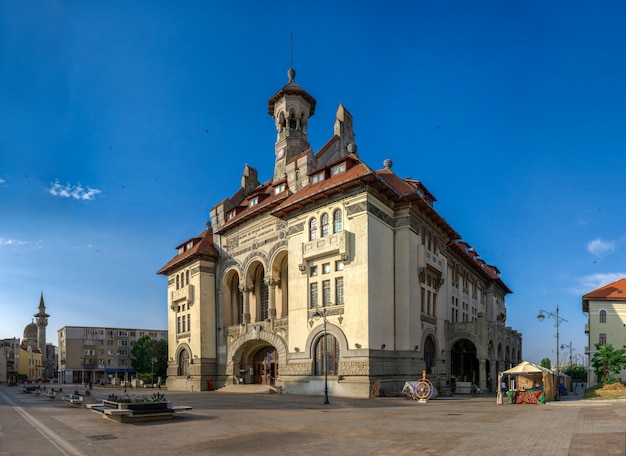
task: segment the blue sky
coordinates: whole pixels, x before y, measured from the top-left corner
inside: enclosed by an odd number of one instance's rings
[[[336,106],[341,103],[352,113],[359,154],[375,170],[389,157],[398,176],[420,179],[437,198],[436,209],[488,263],[496,265],[513,293],[507,297],[508,325],[523,333],[525,359],[536,362],[545,357],[555,358],[554,321],[537,322],[538,310],[561,311],[561,342],[583,355],[586,342],[580,296],[626,275],[623,258],[626,247],[626,157],[626,5],[622,2],[398,2],[256,2],[62,1],[26,2],[1,0],[0,13],[0,337],[21,337],[43,291],[50,319],[47,340],[56,342],[56,330],[65,325],[166,328],[166,279],[155,272],[175,254],[174,246],[202,231],[211,207],[237,190],[245,163],[257,168],[262,182],[272,177],[275,134],[273,120],[267,113],[267,100],[286,83],[290,59],[289,35],[293,32],[293,61],[297,82],[317,100],[316,114],[309,122],[309,140],[316,151],[331,137]]]

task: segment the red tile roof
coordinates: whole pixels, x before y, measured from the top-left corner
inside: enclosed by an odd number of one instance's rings
[[[596,300],[626,300],[626,278],[624,278],[604,286],[588,293],[583,296],[583,300],[595,299]]]
[[[158,274],[167,275],[172,271],[183,266],[192,260],[203,258],[212,259],[217,259],[219,254],[213,243],[213,232],[210,227],[198,236],[188,240],[176,248],[185,247],[185,250],[174,257],[156,273]],[[193,246],[187,249],[186,245],[193,240]]]

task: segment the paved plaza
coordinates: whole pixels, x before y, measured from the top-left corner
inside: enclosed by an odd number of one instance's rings
[[[19,387],[4,386],[0,387],[0,456],[37,455],[126,455],[231,455],[264,454],[297,455],[477,455],[624,455],[626,444],[626,401],[581,401],[579,396],[565,396],[562,401],[539,405],[496,405],[495,396],[441,398],[424,404],[402,398],[352,399],[330,397],[330,405],[324,405],[322,393],[319,397],[285,395],[223,391],[187,393],[164,392],[173,405],[187,405],[193,407],[191,411],[179,414],[173,420],[133,424],[121,424],[103,419],[100,415],[83,408],[73,408],[61,400],[21,393]],[[100,400],[119,390],[93,388],[93,395]],[[80,386],[62,385],[65,393],[86,390]],[[133,394],[153,390],[128,390]]]

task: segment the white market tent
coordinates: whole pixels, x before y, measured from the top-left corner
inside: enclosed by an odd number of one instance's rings
[[[503,375],[507,375],[516,377],[516,382],[517,388],[531,388],[538,383],[543,386],[546,401],[550,401],[554,400],[557,384],[557,376],[550,370],[526,361],[523,362],[514,367],[499,373],[498,378],[498,385],[501,384]],[[497,403],[502,405],[503,401],[502,394],[499,387]]]

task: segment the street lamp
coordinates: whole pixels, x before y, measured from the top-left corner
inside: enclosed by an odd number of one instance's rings
[[[565,349],[569,348],[569,361],[570,377],[573,377],[573,353],[574,349],[571,340],[569,344],[570,345],[561,345],[561,350],[565,350]],[[570,391],[573,391],[573,385],[570,385]]]
[[[325,384],[324,389],[324,404],[329,404],[328,391],[328,368],[327,359],[328,355],[327,346],[327,328],[326,307],[324,307],[323,313],[318,310],[312,315],[315,320],[319,320],[319,318],[323,318],[323,328],[324,346],[324,350],[323,365],[325,378],[324,380]]]
[[[151,386],[153,389],[154,385],[154,363],[156,360],[155,356],[154,358],[153,356],[151,359]]]
[[[544,310],[540,310],[537,318],[540,323],[543,322],[546,316],[555,319],[556,335],[556,362],[557,384],[557,391],[555,395],[555,400],[558,400],[560,394],[559,381],[560,383],[559,360],[559,326],[561,322],[567,322],[567,320],[559,316],[559,309],[557,304],[556,312],[549,312]]]

